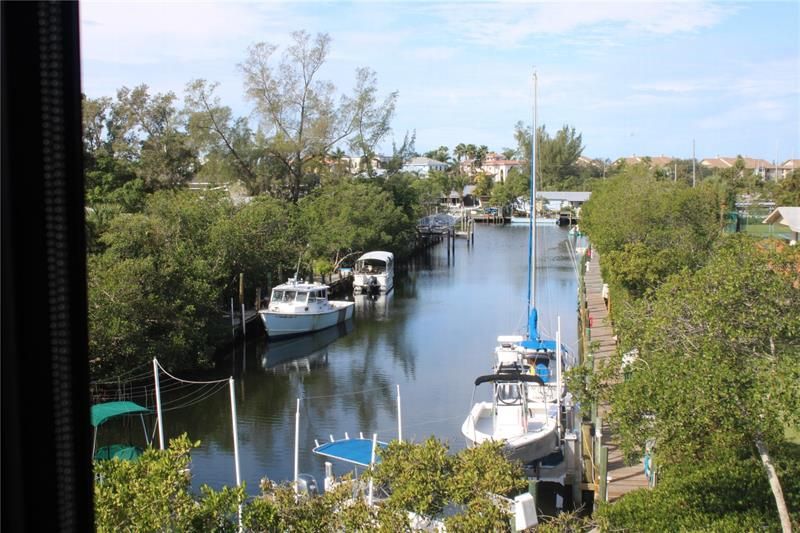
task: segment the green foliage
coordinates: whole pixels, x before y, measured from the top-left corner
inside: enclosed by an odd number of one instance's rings
[[[213,225],[230,213],[230,202],[221,195],[207,194],[202,196],[188,191],[178,192],[163,191],[150,196],[142,213],[121,215],[114,218],[100,240],[105,247],[104,252],[88,257],[89,318],[89,349],[93,375],[100,376],[133,368],[158,356],[169,367],[187,367],[205,363],[210,355],[212,332],[218,312],[221,289],[227,274],[218,251],[211,249],[208,236]]]
[[[774,195],[775,201],[778,206],[800,206],[800,170],[794,170],[791,174],[779,181],[776,187]]]
[[[345,479],[332,489],[317,497],[296,496],[293,487],[290,483],[276,485],[268,480],[262,480],[262,494],[245,508],[243,521],[250,531],[290,531],[314,533],[319,532],[356,531],[388,531],[409,530],[408,522],[405,513],[398,513],[384,507],[369,507],[361,492],[362,487],[350,479]]]
[[[491,194],[494,183],[493,177],[481,172],[475,178],[475,183],[476,187],[474,193],[475,196],[487,196]]]
[[[471,500],[461,512],[445,518],[444,522],[447,531],[457,533],[469,533],[481,531],[503,532],[511,530],[511,515],[503,510],[488,496],[484,495]]]
[[[490,493],[511,497],[527,489],[527,482],[519,464],[505,459],[504,454],[504,446],[502,442],[487,442],[477,446],[463,450],[454,457],[453,470],[449,491],[454,502],[459,503],[466,503],[480,498]]]
[[[245,488],[226,488],[217,492],[206,486],[202,487],[200,497],[196,498],[190,493],[189,451],[200,443],[191,443],[185,435],[179,438],[171,440],[169,448],[164,451],[149,449],[136,461],[122,461],[118,459],[94,462],[94,468],[96,479],[94,488],[95,516],[95,525],[98,531],[231,531],[237,530],[237,508],[245,499]]]
[[[419,445],[408,442],[392,441],[386,449],[380,451],[381,462],[374,474],[375,483],[389,487],[391,495],[386,504],[391,508],[410,511],[421,515],[432,516],[439,514],[447,503],[449,494],[448,485],[453,469],[453,458],[448,456],[448,446],[432,436]]]
[[[592,197],[583,207],[581,226],[589,235],[595,248],[602,253],[610,282],[638,296],[655,289],[668,275],[685,269],[694,270],[703,264],[720,232],[718,196],[711,188],[691,188],[678,184],[637,177],[635,168],[630,172],[625,172],[606,181],[593,192]]]
[[[780,525],[771,492],[760,462],[756,459],[710,462],[672,469],[664,472],[659,483],[654,489],[631,492],[615,503],[602,505],[594,517],[601,531],[633,530],[642,532],[685,531],[732,532],[761,530],[780,531]],[[790,512],[794,513],[796,527],[800,509],[800,462],[796,456],[785,455],[777,460],[777,465]]]
[[[620,330],[627,332],[625,343],[637,345],[640,354],[630,378],[618,386],[613,395],[613,419],[617,424],[624,447],[630,451],[642,448],[647,438],[655,438],[661,465],[708,459],[716,455],[749,454],[756,438],[763,438],[772,443],[781,442],[785,425],[797,423],[800,410],[800,359],[796,340],[800,331],[800,294],[796,269],[800,261],[800,252],[794,247],[772,250],[759,246],[744,236],[732,236],[725,239],[705,266],[693,275],[673,277],[659,289],[651,302],[623,318]]]
[[[492,500],[491,493],[512,497],[528,486],[519,464],[509,462],[504,455],[502,443],[485,443],[474,448],[466,449],[453,456],[449,455],[447,445],[432,436],[421,444],[392,442],[387,449],[381,451],[381,462],[373,474],[375,482],[389,490],[389,497],[382,505],[387,509],[399,512],[411,511],[421,516],[432,517],[438,516],[449,502],[463,505],[459,512],[445,519],[447,530],[462,531],[485,531],[506,530],[509,526],[510,515]]]
[[[539,126],[537,133],[537,186],[539,190],[565,190],[581,188],[582,184],[578,178],[580,172],[577,166],[577,162],[583,151],[582,136],[576,132],[574,127],[565,125],[551,137],[547,132],[545,126]],[[531,128],[525,126],[521,121],[515,125],[515,136],[518,146],[517,152],[523,155],[526,159],[525,172],[530,177],[531,139]]]
[[[423,153],[424,157],[426,157],[442,162],[446,163],[450,161],[449,147],[445,146],[441,146],[436,149]]]
[[[228,286],[230,294],[238,293],[238,274],[243,272],[245,281],[245,295],[251,295],[256,287],[265,288],[270,278],[275,285],[286,281],[277,277],[279,272],[293,272],[299,255],[304,247],[304,234],[299,223],[299,211],[296,206],[290,202],[261,195],[240,207],[230,216],[218,217],[208,231],[208,248],[225,275],[225,283],[233,283]]]
[[[394,204],[392,196],[375,184],[363,182],[344,181],[336,185],[322,186],[299,203],[302,224],[307,236],[311,257],[328,258],[335,262],[348,252],[381,249],[391,250],[399,253],[408,249],[413,239],[413,226],[416,222],[410,220],[402,209]]]

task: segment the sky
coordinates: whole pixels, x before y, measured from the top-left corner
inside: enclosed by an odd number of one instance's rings
[[[416,150],[421,153],[443,145],[452,148],[459,143],[486,145],[495,152],[514,145],[514,124],[532,122],[534,70],[538,78],[538,123],[552,133],[567,124],[582,135],[585,156],[614,159],[629,155],[691,158],[694,139],[697,158],[744,155],[774,161],[800,157],[800,2],[485,2],[382,1],[346,2],[297,1],[289,2],[143,2],[83,0],[80,5],[83,91],[88,97],[114,96],[119,88],[146,84],[156,93],[173,92],[182,99],[187,82],[199,78],[219,83],[217,94],[236,116],[249,116],[253,125],[259,120],[245,96],[239,64],[245,60],[249,46],[264,41],[285,49],[294,30],[329,33],[332,48],[319,77],[332,82],[341,93],[351,91],[357,67],[368,67],[377,73],[379,98],[397,90],[399,94],[391,132],[380,148],[390,154],[393,140],[400,145],[406,132],[416,131]]]

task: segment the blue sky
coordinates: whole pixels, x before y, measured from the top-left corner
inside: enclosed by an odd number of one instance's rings
[[[220,99],[240,116],[250,115],[252,107],[245,99],[238,64],[244,60],[248,45],[263,41],[285,46],[293,29],[329,33],[332,39],[331,55],[319,76],[348,92],[357,67],[366,66],[377,72],[380,95],[400,91],[392,132],[382,148],[389,153],[392,139],[401,141],[406,131],[416,130],[417,152],[461,143],[486,144],[492,151],[514,146],[513,127],[517,121],[531,122],[533,68],[539,75],[539,120],[552,132],[567,123],[583,135],[584,156],[612,158],[634,154],[691,157],[694,138],[698,157],[747,155],[774,161],[800,157],[800,2],[414,2],[104,2],[81,2],[83,89],[89,97],[113,96],[118,88],[146,83],[156,92],[172,91],[182,98],[185,84],[196,77],[218,82]]]

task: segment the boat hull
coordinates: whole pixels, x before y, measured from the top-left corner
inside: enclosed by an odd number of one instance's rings
[[[314,313],[284,313],[276,311],[264,310],[259,311],[263,323],[268,336],[273,339],[305,334],[328,328],[344,322],[352,318],[355,304],[347,301],[329,301],[330,309]]]
[[[539,421],[531,421],[528,425],[528,431],[515,435],[505,435],[494,432],[492,416],[493,405],[489,402],[480,402],[474,406],[470,414],[462,425],[462,433],[466,438],[468,446],[475,446],[487,441],[504,441],[506,453],[509,460],[518,460],[524,465],[543,458],[557,450],[559,442],[558,435],[558,429],[553,418],[549,418]]]
[[[364,293],[368,294],[381,293],[389,293],[393,288],[393,276],[390,274],[354,274],[353,287],[355,293]],[[375,281],[371,281],[373,277]]]

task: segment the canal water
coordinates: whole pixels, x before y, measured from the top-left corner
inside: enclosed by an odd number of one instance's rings
[[[270,344],[264,337],[236,347],[218,371],[220,377],[235,374],[241,473],[250,494],[259,492],[259,479],[292,480],[296,402],[300,400],[300,471],[314,475],[321,484],[325,459],[311,453],[315,440],[377,433],[379,440],[388,441],[397,437],[396,385],[401,386],[403,437],[419,442],[432,435],[447,442],[454,452],[466,445],[459,429],[470,408],[474,377],[490,372],[497,335],[524,334],[526,325],[528,226],[476,226],[473,247],[458,239],[449,255],[445,242],[434,246],[395,273],[395,291],[376,300],[356,296],[356,315],[349,324],[307,336]],[[168,439],[186,432],[192,440],[201,440],[201,446],[192,453],[193,486],[207,484],[215,488],[235,484],[229,389],[225,387],[178,386],[164,377],[165,430]],[[574,354],[577,350],[577,283],[573,250],[576,243],[565,228],[538,225],[537,303],[541,333],[555,339],[557,317],[561,316],[562,340]],[[348,471],[347,464],[333,465],[337,475]]]

